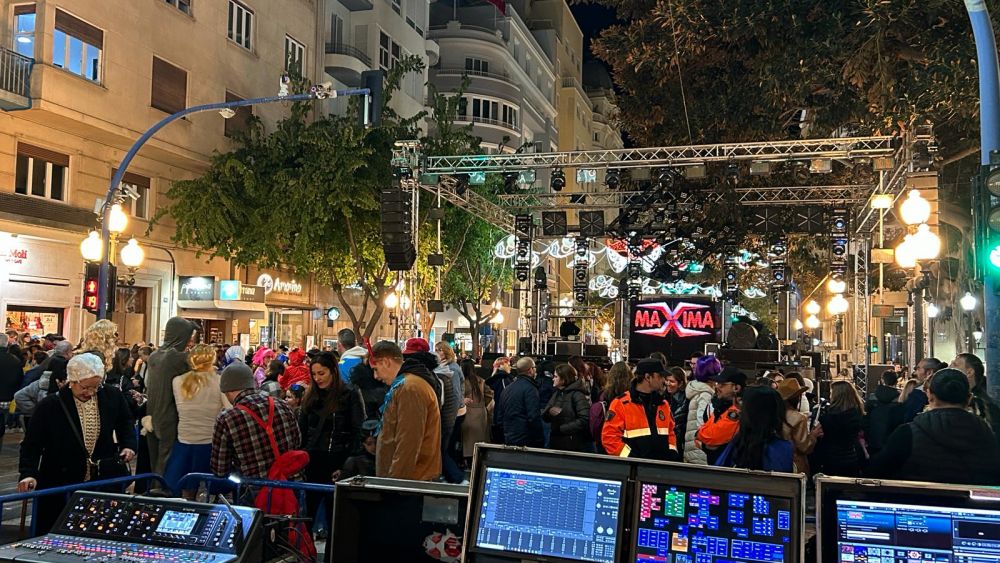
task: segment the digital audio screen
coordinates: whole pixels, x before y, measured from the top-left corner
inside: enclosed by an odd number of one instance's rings
[[[918,563],[974,563],[1000,560],[1000,511],[941,506],[928,506],[860,501],[837,500],[836,504],[837,548],[839,562]]]
[[[156,530],[156,533],[163,534],[190,535],[196,526],[199,517],[198,513],[182,512],[167,510],[164,514]]]
[[[675,486],[660,483],[640,482],[640,489],[635,550],[637,563],[705,563],[752,562],[783,562],[797,560],[792,541],[792,499],[726,490]]]
[[[573,477],[543,473],[487,467],[475,543],[476,547],[492,550],[555,557],[575,561],[614,563],[616,554],[622,484],[618,481]]]

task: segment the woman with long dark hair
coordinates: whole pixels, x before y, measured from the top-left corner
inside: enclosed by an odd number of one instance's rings
[[[819,417],[819,422],[823,429],[824,436],[817,444],[813,459],[813,470],[829,475],[852,477],[860,476],[862,467],[867,460],[867,449],[863,442],[863,420],[866,412],[860,396],[852,383],[846,380],[837,380],[831,384],[830,401],[824,412]]]
[[[786,408],[778,392],[766,386],[751,386],[744,391],[740,414],[740,427],[733,439],[716,461],[716,466],[731,467],[754,470],[793,472],[793,448],[791,442],[782,438],[782,429],[784,422]]]
[[[462,437],[462,453],[469,467],[476,443],[489,441],[490,433],[490,419],[493,407],[493,391],[476,372],[475,362],[471,360],[463,360],[460,364],[465,380],[464,402],[467,409],[465,420],[461,428]]]
[[[359,393],[351,391],[339,376],[338,363],[332,354],[324,352],[317,355],[310,366],[311,382],[303,397],[299,419],[303,448],[309,455],[309,462],[305,470],[306,481],[319,484],[329,484],[337,479],[346,459],[355,453],[359,444],[363,414]],[[320,502],[325,499],[327,521],[319,529],[328,530],[332,508],[329,496],[318,493],[307,494],[307,516],[315,517]]]
[[[585,383],[576,370],[570,364],[561,364],[555,368],[554,385],[555,391],[542,413],[543,419],[551,424],[550,449],[581,452],[593,451],[592,441],[588,427],[591,403],[590,396]]]

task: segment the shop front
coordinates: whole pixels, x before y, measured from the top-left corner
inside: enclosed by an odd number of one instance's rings
[[[199,324],[201,341],[212,344],[238,343],[245,346],[251,343],[250,336],[257,324],[267,319],[267,310],[264,304],[264,288],[243,283],[238,280],[219,280],[214,276],[180,276],[177,303],[180,315]]]
[[[247,283],[251,283],[262,288],[266,310],[265,323],[257,323],[250,330],[250,345],[264,345],[273,348],[283,345],[290,347],[304,347],[315,342],[315,332],[313,332],[313,317],[316,310],[312,284],[310,278],[305,278],[300,281],[290,272],[279,270],[257,270],[250,268],[247,272]]]
[[[71,339],[77,339],[82,332],[80,325],[83,321],[79,304],[82,293],[82,283],[83,261],[78,252],[72,245],[58,241],[24,236],[6,236],[0,239],[4,245],[0,249],[0,311],[6,328],[40,337],[50,333],[63,335]]]

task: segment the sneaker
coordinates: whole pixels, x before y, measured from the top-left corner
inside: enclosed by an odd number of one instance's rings
[[[468,486],[470,485],[470,481],[467,479],[463,479],[459,484],[459,485],[464,486]]]

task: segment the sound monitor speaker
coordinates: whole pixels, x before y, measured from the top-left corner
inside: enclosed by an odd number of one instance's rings
[[[381,190],[381,230],[383,251],[389,271],[409,271],[413,267],[416,257],[412,217],[412,196],[408,190],[404,190],[398,180],[393,180],[392,185]]]
[[[565,211],[547,211],[542,213],[542,228],[544,236],[565,236],[568,234],[567,215]]]
[[[605,219],[603,211],[579,211],[579,219],[581,236],[586,237],[603,237],[605,234]]]

